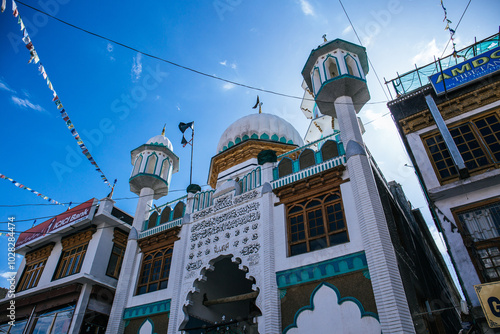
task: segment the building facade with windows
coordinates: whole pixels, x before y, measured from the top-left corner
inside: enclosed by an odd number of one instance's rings
[[[1,333],[52,333],[56,334],[67,333],[104,333],[107,323],[124,254],[132,217],[116,207],[111,199],[105,198],[101,200],[92,199],[66,211],[20,234],[16,243],[16,253],[24,256],[16,277],[17,285],[15,295],[16,317],[15,326],[9,326],[7,315],[10,299],[0,301],[2,323],[0,329]]]
[[[388,82],[390,87],[395,90],[396,96],[388,105],[423,188],[427,195],[431,210],[438,227],[447,242],[448,251],[452,258],[470,309],[469,322],[480,322],[476,328],[488,329],[479,298],[473,286],[500,281],[500,86],[500,48],[497,34],[467,47],[443,59],[404,74]]]
[[[401,333],[457,333],[461,328],[457,311],[459,298],[445,265],[419,212],[411,207],[397,184],[387,183],[365,146],[356,114],[369,98],[364,75],[368,72],[365,49],[340,39],[321,45],[311,52],[303,72],[305,93],[320,103],[303,102],[302,109],[311,124],[304,141],[291,124],[278,116],[262,113],[248,115],[231,124],[221,136],[215,154],[211,159],[208,180],[211,189],[203,191],[191,184],[186,196],[162,204],[160,199],[167,194],[170,179],[178,168],[178,159],[169,140],[162,135],[154,137],[132,152],[131,191],[140,195],[126,250],[107,329],[108,334],[197,333]]]

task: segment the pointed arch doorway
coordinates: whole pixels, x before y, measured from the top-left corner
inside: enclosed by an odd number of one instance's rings
[[[212,261],[209,269],[202,269],[203,279],[195,281],[196,292],[188,294],[189,305],[183,307],[185,320],[179,328],[189,334],[235,333],[240,334],[251,334],[258,333],[254,319],[262,314],[255,302],[259,292],[252,289],[255,279],[246,277],[248,269],[244,267],[242,271],[239,267],[239,259],[232,260],[232,256],[221,256]]]

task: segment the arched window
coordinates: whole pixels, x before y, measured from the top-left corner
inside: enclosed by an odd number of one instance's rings
[[[163,210],[161,214],[160,220],[160,224],[163,224],[169,221],[171,210],[171,208],[167,206],[163,209]]]
[[[293,161],[290,159],[285,157],[285,158],[282,159],[278,165],[278,177],[280,177],[280,178],[293,173]]]
[[[162,249],[145,253],[142,261],[140,275],[137,288],[137,295],[155,291],[167,288],[172,258],[172,250],[171,246]]]
[[[291,204],[287,209],[288,238],[289,252],[289,256],[292,256],[325,248],[348,242],[349,240],[347,228],[345,221],[340,193],[338,188],[332,193],[322,195],[297,203]]]
[[[158,218],[158,214],[156,211],[152,213],[149,218],[148,221],[147,229],[148,229],[152,228],[156,226],[157,218]]]
[[[313,70],[312,75],[312,79],[314,94],[317,94],[320,89],[321,85],[321,79],[319,70],[316,66]]]
[[[325,161],[333,158],[339,156],[337,144],[335,141],[331,140],[327,140],[323,145],[321,148],[322,157],[323,161]]]
[[[346,66],[347,64],[348,74],[349,74],[356,77],[361,77],[358,67],[357,63],[351,55],[347,55],[345,58]]]
[[[146,168],[145,173],[150,174],[154,174],[156,167],[156,166],[158,159],[156,155],[154,153],[148,157],[146,164]]]
[[[165,160],[164,158],[161,168],[160,176],[162,179],[166,179],[167,176],[170,168],[170,162],[168,158],[166,158]]]
[[[142,154],[141,156],[140,154],[136,159],[134,166],[133,173],[131,174],[135,175],[139,173],[140,168],[143,158]]]
[[[324,63],[324,67],[327,81],[328,80],[329,80],[338,76],[339,76],[339,69],[338,64],[336,58],[332,56],[328,56],[326,61]]]
[[[173,217],[172,219],[174,220],[182,217],[184,213],[185,204],[182,202],[178,202],[175,207],[174,210]]]
[[[315,165],[315,162],[314,151],[310,149],[306,149],[300,154],[299,159],[299,165],[301,170],[311,166]]]

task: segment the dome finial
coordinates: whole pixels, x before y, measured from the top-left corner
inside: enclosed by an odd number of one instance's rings
[[[161,135],[164,136],[165,135],[165,131],[166,123],[165,124],[162,131]]]
[[[322,37],[324,40],[324,42],[327,42],[326,35],[325,33]]]
[[[252,109],[256,109],[258,105],[259,109],[259,114],[263,113],[262,112],[261,107],[263,103],[261,101],[260,103],[259,96],[257,96],[257,100],[255,105],[252,108]]]

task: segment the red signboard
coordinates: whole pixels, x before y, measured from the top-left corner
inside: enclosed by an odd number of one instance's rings
[[[89,217],[94,202],[94,198],[89,200],[79,205],[28,230],[21,233],[16,243],[16,248],[34,240],[42,237],[65,226],[73,224],[83,220]]]

